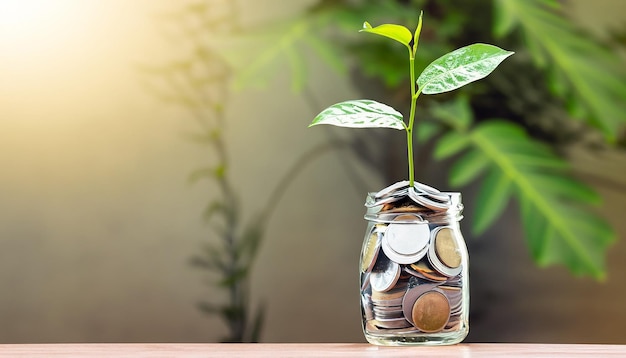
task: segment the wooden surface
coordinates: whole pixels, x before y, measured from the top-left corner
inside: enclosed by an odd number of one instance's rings
[[[162,357],[294,357],[298,358],[311,357],[392,357],[396,358],[409,357],[461,357],[465,358],[480,357],[626,357],[626,345],[521,344],[462,344],[450,346],[422,347],[380,347],[368,344],[355,343],[357,344],[4,344],[0,345],[0,357],[7,357]]]

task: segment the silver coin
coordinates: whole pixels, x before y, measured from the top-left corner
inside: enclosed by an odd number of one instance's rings
[[[402,255],[413,255],[421,251],[428,245],[430,238],[430,230],[428,224],[397,223],[393,223],[388,226],[385,234],[383,238],[394,251]]]
[[[375,318],[373,313],[371,299],[370,301],[369,295],[362,295],[361,298],[362,302],[363,312],[366,318],[366,320],[370,320]]]
[[[372,289],[381,292],[387,291],[394,287],[399,278],[401,270],[399,264],[391,260],[383,254],[379,254],[378,259],[371,272],[370,277],[370,282]]]
[[[441,193],[438,189],[432,187],[422,183],[418,182],[414,182],[414,187],[425,193],[430,194],[437,195]]]
[[[377,199],[389,195],[394,192],[408,187],[410,183],[409,181],[401,181],[396,183],[395,183],[383,189],[376,193],[375,198]]]
[[[410,255],[400,254],[393,250],[389,245],[387,241],[383,239],[382,245],[381,246],[382,250],[390,259],[399,264],[410,264],[418,261],[422,259],[427,254],[428,250],[428,245],[422,250],[414,254]]]
[[[395,318],[391,319],[376,319],[374,323],[377,327],[382,328],[388,328],[392,329],[397,328],[406,328],[411,326],[411,324],[404,318]]]
[[[390,196],[382,198],[381,198],[375,201],[367,202],[366,202],[365,206],[369,208],[371,208],[398,201],[402,199],[402,197]]]
[[[370,272],[365,272],[361,277],[361,291],[364,292],[368,287],[370,283],[370,278],[369,280]]]
[[[413,188],[409,188],[408,192],[408,196],[411,200],[432,210],[437,211],[443,211],[449,209],[450,205],[449,197],[446,195],[444,195],[446,201],[436,201],[431,199],[428,194],[419,193]]]

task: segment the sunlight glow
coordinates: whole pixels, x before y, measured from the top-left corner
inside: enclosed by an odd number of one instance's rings
[[[74,37],[73,32],[81,30],[75,25],[84,21],[86,1],[66,0],[0,0],[0,51],[31,51],[61,44],[65,44]]]

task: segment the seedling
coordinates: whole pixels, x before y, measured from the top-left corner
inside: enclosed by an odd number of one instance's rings
[[[487,76],[503,61],[514,53],[489,44],[478,43],[463,47],[446,54],[435,60],[426,67],[415,80],[415,57],[418,46],[420,33],[422,28],[422,12],[420,14],[417,26],[413,34],[409,29],[403,26],[394,24],[384,24],[373,28],[367,21],[359,32],[366,32],[386,37],[401,43],[408,49],[411,90],[411,106],[407,124],[402,113],[389,106],[372,100],[363,99],[341,102],[328,107],[315,117],[309,127],[321,124],[327,124],[344,127],[363,128],[389,128],[406,131],[409,178],[410,186],[414,187],[413,134],[417,99],[422,94],[437,94],[451,91]]]

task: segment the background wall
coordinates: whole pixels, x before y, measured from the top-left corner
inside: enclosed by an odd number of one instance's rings
[[[196,128],[186,114],[156,101],[139,83],[137,65],[167,60],[176,45],[163,39],[156,25],[156,15],[179,5],[174,0],[53,0],[0,0],[0,323],[0,343],[39,342],[181,342],[217,340],[226,331],[223,323],[196,310],[195,303],[202,299],[220,299],[202,283],[204,278],[187,263],[209,232],[200,217],[211,189],[186,183],[188,172],[212,160],[203,149],[184,140],[182,135]],[[329,153],[309,165],[287,190],[274,215],[253,274],[253,299],[269,304],[263,340],[273,342],[362,341],[356,292],[356,269],[363,232],[362,204],[365,194],[354,190],[338,156]],[[515,221],[502,221],[478,242],[469,242],[473,277],[479,277],[471,296],[485,308],[472,313],[472,341],[624,342],[626,290],[624,286],[626,247],[622,239],[609,251],[609,280],[602,284],[585,279],[575,279],[562,269],[537,269],[530,261]],[[249,216],[270,200],[268,190],[304,151],[325,140],[324,130],[305,129],[313,115],[302,98],[289,90],[287,78],[278,78],[267,90],[240,92],[229,105],[227,143],[233,163],[231,172]],[[590,2],[569,1],[572,13],[586,26],[622,21],[626,3],[606,0]],[[577,168],[624,183],[625,156],[608,154],[600,158],[577,154]],[[315,73],[313,87],[320,103],[332,103],[357,96],[350,86],[321,68]],[[249,21],[258,21],[298,10],[311,1],[278,1],[261,6],[249,1],[244,3]],[[626,208],[626,193],[607,187],[599,187],[607,202],[603,209],[624,239],[626,226],[622,218]],[[377,177],[356,168],[372,190],[385,186]]]

